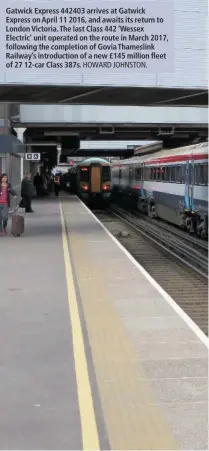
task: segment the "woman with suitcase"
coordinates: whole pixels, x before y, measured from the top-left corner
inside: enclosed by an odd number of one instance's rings
[[[10,200],[10,195],[17,197],[17,195],[15,191],[12,187],[10,183],[8,181],[8,177],[6,173],[5,173],[1,175],[0,180],[0,236],[4,236],[7,235],[7,226],[9,214]]]

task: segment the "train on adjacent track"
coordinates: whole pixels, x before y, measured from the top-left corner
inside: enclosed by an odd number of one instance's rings
[[[112,191],[113,199],[122,201],[122,203],[134,206],[140,211],[145,213],[154,218],[160,218],[181,227],[186,230],[192,233],[196,233],[203,238],[208,237],[208,142],[169,150],[162,150],[150,155],[146,155],[118,161],[112,163]]]
[[[93,202],[98,204],[101,203],[108,203],[110,199],[111,195],[111,164],[106,160],[99,158],[89,158],[74,166],[70,171],[70,175],[71,181],[72,191],[76,192],[83,200]]]

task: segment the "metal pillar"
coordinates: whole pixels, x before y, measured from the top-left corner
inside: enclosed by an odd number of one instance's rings
[[[8,104],[4,104],[4,134],[8,135],[8,133],[9,135],[11,131],[10,118],[10,105]]]

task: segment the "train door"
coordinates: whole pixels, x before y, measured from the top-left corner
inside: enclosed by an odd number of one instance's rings
[[[194,159],[190,160],[192,161],[188,160],[186,161],[185,170],[185,208],[189,210],[192,210],[193,204],[193,195],[194,175]]]
[[[101,191],[101,167],[99,166],[92,166],[91,169],[91,192],[98,193]]]
[[[194,209],[193,199],[194,197],[194,187],[195,171],[194,162],[194,158],[192,157],[190,164],[190,179],[189,196],[190,207],[193,211]]]
[[[133,182],[133,175],[134,177],[133,167],[131,166],[129,166],[129,170],[128,185],[128,192],[130,196],[131,194],[131,193]]]
[[[120,166],[119,171],[119,187],[121,190],[121,182],[122,174],[122,170]]]

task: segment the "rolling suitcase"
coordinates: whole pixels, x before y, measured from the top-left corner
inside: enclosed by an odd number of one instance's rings
[[[12,228],[11,232],[13,236],[18,237],[20,237],[24,232],[24,217],[20,215],[17,213],[17,209],[15,209],[13,214],[12,217]]]

